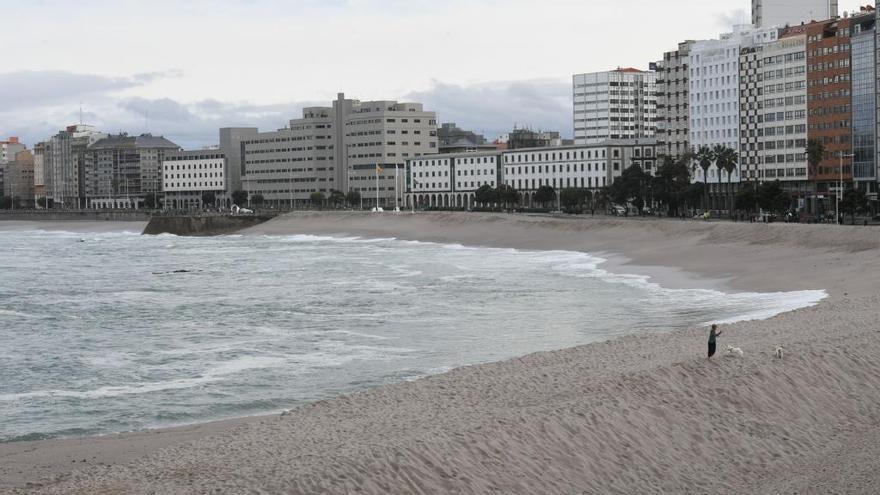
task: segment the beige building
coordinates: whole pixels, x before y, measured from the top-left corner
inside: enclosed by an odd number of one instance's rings
[[[392,207],[403,202],[406,159],[438,152],[436,113],[423,110],[422,104],[391,101],[361,101],[345,98],[341,92],[332,107],[313,107],[304,109],[302,118],[291,120],[288,127],[277,131],[260,133],[242,139],[244,172],[241,186],[251,197],[260,194],[268,206],[285,208],[309,205],[311,193],[320,192],[328,196],[334,191],[359,191],[366,206],[375,206],[377,199],[380,206]]]
[[[27,150],[17,152],[12,161],[7,162],[4,167],[5,171],[4,175],[3,196],[12,197],[14,201],[14,207],[32,208],[34,205],[34,156],[32,152]]]

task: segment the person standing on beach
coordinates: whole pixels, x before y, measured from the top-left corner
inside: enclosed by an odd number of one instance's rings
[[[722,332],[717,330],[717,324],[712,324],[709,336],[708,345],[708,360],[715,354],[716,350],[716,338],[722,334]]]

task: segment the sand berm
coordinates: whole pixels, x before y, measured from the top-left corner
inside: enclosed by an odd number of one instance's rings
[[[724,325],[722,343],[742,347],[745,358],[705,360],[706,328],[687,328],[663,334],[643,335],[453,370],[445,374],[317,402],[283,414],[200,427],[93,439],[0,446],[1,472],[32,484],[6,488],[23,493],[105,494],[146,493],[448,493],[474,494],[807,493],[879,493],[880,485],[880,229],[864,227],[622,219],[570,219],[492,214],[403,214],[306,213],[283,216],[250,230],[247,234],[339,234],[531,249],[561,249],[613,254],[608,265],[613,271],[648,274],[663,285],[720,287],[729,291],[827,290],[830,296],[818,305],[765,320]],[[82,456],[84,460],[117,456],[103,465],[67,464],[61,473],[58,456]],[[784,360],[771,357],[776,344],[785,346]]]

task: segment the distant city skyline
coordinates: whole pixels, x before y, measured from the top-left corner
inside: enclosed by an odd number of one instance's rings
[[[183,6],[170,0],[83,1],[76,4],[51,0],[36,3],[0,0],[0,9],[10,21],[0,35],[7,61],[0,75],[0,138],[17,135],[30,147],[80,118],[106,132],[161,133],[188,149],[216,143],[218,127],[256,126],[264,130],[280,129],[304,107],[327,102],[339,91],[363,100],[386,98],[423,103],[426,110],[437,111],[440,122],[452,121],[492,139],[517,125],[561,132],[564,137],[571,137],[571,74],[633,66],[643,69],[685,39],[714,38],[733,24],[750,22],[750,1],[740,0],[734,4],[693,0],[635,0],[626,4],[633,14],[623,16],[617,3],[551,1],[538,4],[524,0],[497,0],[434,2],[419,0],[303,0],[295,2],[264,0],[192,1]],[[858,10],[859,1],[840,1],[840,12]]]

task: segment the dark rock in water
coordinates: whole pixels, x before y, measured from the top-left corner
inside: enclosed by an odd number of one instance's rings
[[[201,272],[201,270],[192,270],[181,269],[177,270],[164,272],[151,272],[155,275],[175,274],[188,273],[192,273]]]

